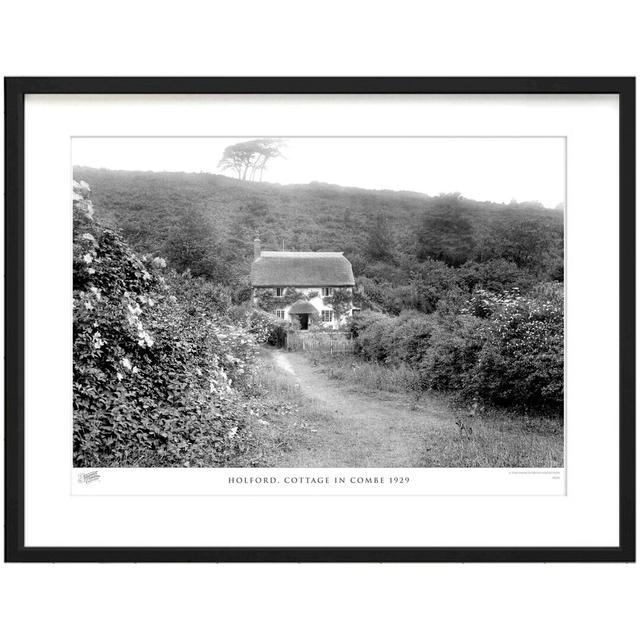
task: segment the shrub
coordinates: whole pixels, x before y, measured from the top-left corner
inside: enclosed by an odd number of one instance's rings
[[[496,403],[543,409],[560,412],[563,406],[564,384],[564,336],[563,291],[560,285],[538,286],[530,297],[517,294],[500,297],[490,297],[486,305],[487,320],[482,323],[481,332],[483,343],[477,362],[467,381],[469,391]]]
[[[371,311],[361,311],[352,316],[347,323],[347,331],[355,341],[354,345],[356,353],[363,355],[366,359],[384,360],[382,349],[381,345],[375,344],[374,332],[379,335],[375,326],[388,320],[390,317],[382,313]]]
[[[513,262],[500,258],[481,263],[477,262],[467,262],[458,269],[458,281],[461,287],[469,293],[479,288],[498,293],[516,288],[522,291],[530,289],[535,281],[534,277],[528,272],[520,268]]]
[[[475,365],[479,352],[482,347],[482,338],[477,331],[482,321],[475,317],[463,315],[442,319],[436,325],[430,338],[429,346],[425,351],[425,355],[418,365],[421,371],[424,386],[432,389],[454,391],[467,396],[467,380],[469,373]]]
[[[356,353],[368,360],[395,366],[406,364],[420,372],[421,385],[426,388],[455,392],[465,398],[474,397],[498,405],[548,411],[555,413],[561,412],[563,404],[564,353],[563,346],[563,292],[561,284],[539,285],[525,296],[517,290],[499,294],[480,289],[470,296],[462,297],[457,294],[435,314],[404,312],[396,317],[369,311],[359,313],[350,321],[348,328],[355,342]]]
[[[436,317],[416,312],[403,312],[399,316],[389,337],[391,342],[387,348],[391,353],[390,360],[397,364],[403,362],[413,366],[418,366],[427,356],[432,340],[432,336],[437,324]]]
[[[352,338],[357,338],[369,327],[373,324],[388,317],[386,314],[368,310],[356,312],[350,319],[347,324],[347,329]]]
[[[128,246],[119,234],[95,221],[86,186],[76,184],[74,197],[73,258],[74,287],[73,298],[73,345],[74,465],[79,466],[136,466],[217,465],[228,455],[230,438],[250,419],[246,410],[237,400],[236,386],[244,382],[254,354],[255,341],[245,330],[221,324],[210,308],[218,303],[209,297],[210,290],[199,279],[171,274],[166,279],[162,274],[165,264],[161,258],[141,259]]]
[[[250,303],[246,303],[242,305],[232,306],[227,313],[227,318],[232,324],[239,325],[245,328],[248,333],[252,335],[258,344],[268,344],[274,346],[281,347],[285,345],[286,331],[291,327],[291,323],[272,314],[261,309],[256,308]]]
[[[258,309],[251,309],[247,316],[248,329],[255,337],[258,343],[265,343],[273,346],[282,347],[285,343],[287,329],[291,327],[289,322],[274,315]]]

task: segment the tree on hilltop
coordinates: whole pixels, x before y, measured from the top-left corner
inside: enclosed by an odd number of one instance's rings
[[[235,172],[239,180],[255,181],[257,176],[258,181],[262,181],[263,172],[269,160],[273,158],[282,156],[281,149],[284,143],[281,139],[256,139],[231,145],[226,148],[218,165],[223,170],[231,170]]]

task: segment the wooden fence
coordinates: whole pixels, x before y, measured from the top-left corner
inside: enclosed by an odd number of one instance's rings
[[[347,333],[339,331],[324,332],[302,331],[288,331],[286,335],[286,340],[285,345],[287,350],[292,351],[309,351],[329,353],[353,353],[353,342]]]

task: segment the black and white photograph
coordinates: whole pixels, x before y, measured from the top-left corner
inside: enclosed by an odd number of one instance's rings
[[[73,464],[75,468],[173,467],[295,469],[346,468],[564,468],[565,321],[564,304],[566,147],[564,137],[281,137],[248,135],[235,137],[74,137],[71,144],[73,171]]]
[[[513,640],[626,638],[638,626],[637,509],[637,128],[638,22],[634,3],[483,2],[277,3],[46,3],[24,0],[3,5],[4,145],[4,509],[0,595],[3,638],[78,640],[216,638],[223,640],[431,639]]]
[[[8,83],[7,293],[7,416],[8,548],[15,561],[186,562],[623,562],[634,558],[634,333],[634,81],[627,78],[515,78],[198,78],[17,78]]]

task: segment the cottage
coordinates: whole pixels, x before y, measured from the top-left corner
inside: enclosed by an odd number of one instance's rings
[[[313,252],[261,251],[260,242],[257,238],[254,242],[254,260],[252,264],[250,277],[254,304],[266,310],[274,313],[279,317],[299,324],[301,330],[307,330],[313,325],[337,329],[351,316],[353,311],[352,296],[354,280],[351,264],[341,252]]]

